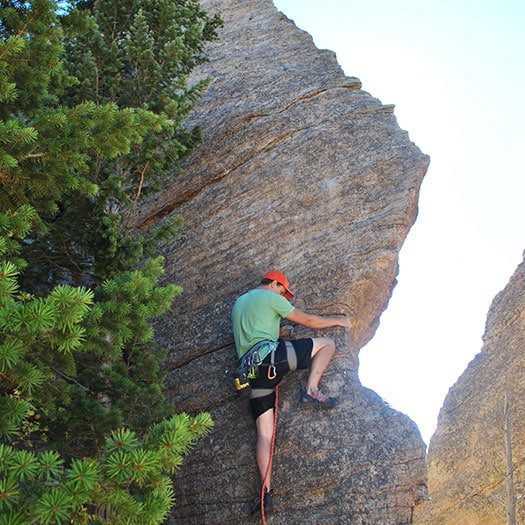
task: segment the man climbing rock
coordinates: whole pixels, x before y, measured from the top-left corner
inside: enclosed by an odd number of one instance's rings
[[[335,352],[335,343],[331,338],[321,337],[284,341],[281,337],[290,337],[294,327],[288,325],[280,327],[283,319],[314,329],[318,329],[338,326],[350,328],[351,322],[346,316],[320,316],[304,312],[295,307],[289,302],[295,295],[290,291],[287,277],[279,271],[269,271],[263,277],[258,286],[239,297],[233,306],[232,315],[233,330],[237,354],[241,364],[252,366],[257,370],[257,376],[250,381],[251,391],[249,401],[257,432],[256,458],[264,492],[264,508],[271,507],[271,453],[274,424],[275,388],[289,371],[300,369],[310,369],[306,386],[301,392],[299,401],[301,405],[322,408],[332,408],[340,402],[337,398],[327,396],[319,390],[319,383]],[[261,508],[261,498],[258,498],[251,510],[252,515]]]

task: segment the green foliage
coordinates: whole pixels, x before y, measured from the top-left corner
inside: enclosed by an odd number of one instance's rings
[[[155,347],[152,330],[149,321],[167,310],[175,295],[181,293],[181,288],[171,284],[164,287],[158,286],[158,280],[163,272],[162,257],[147,262],[141,270],[126,272],[103,283],[97,294],[96,303],[87,316],[85,323],[87,334],[82,353],[76,357],[76,381],[67,384],[67,411],[62,405],[48,415],[45,421],[49,438],[64,452],[80,454],[94,453],[93,443],[101,443],[110,430],[122,424],[142,430],[161,417],[173,414],[173,407],[166,403],[162,388],[164,376],[160,363],[166,352]],[[78,430],[73,437],[69,430],[73,425]],[[78,421],[78,414],[83,414],[82,420]]]
[[[50,103],[54,98],[52,83],[54,78],[58,78],[61,74],[62,66],[60,60],[62,49],[62,33],[60,25],[56,23],[56,3],[51,0],[35,0],[31,2],[7,1],[2,2],[0,26],[1,35],[0,42],[0,91],[3,95],[0,110],[0,120],[6,121],[15,116],[31,118],[40,110],[41,106]]]
[[[153,339],[146,319],[164,311],[178,287],[157,287],[156,281],[162,273],[162,259],[149,261],[142,272],[136,271],[105,282],[99,302],[93,304],[93,294],[90,290],[63,285],[55,287],[47,297],[37,298],[21,294],[16,280],[20,270],[8,260],[18,252],[14,242],[0,267],[0,437],[5,443],[0,445],[0,523],[103,523],[158,524],[165,519],[174,501],[170,475],[174,473],[199,437],[211,431],[213,422],[206,412],[193,417],[180,413],[158,422],[159,408],[165,406],[157,376],[161,371],[155,358],[145,367],[146,356],[137,348]],[[28,208],[15,213],[0,214],[0,237],[24,235],[35,211]],[[83,399],[97,404],[101,394],[89,389],[106,384],[106,396],[115,406],[81,407],[73,403],[79,393],[90,391]],[[77,365],[90,373],[78,373],[73,381],[62,372],[64,355],[75,356]],[[64,457],[55,451],[42,449],[44,444],[37,439],[46,425],[49,444],[63,449]],[[99,441],[96,458],[73,459],[75,455],[88,454]],[[127,427],[111,431],[118,419],[127,419]],[[57,428],[67,429],[59,440]],[[89,388],[78,381],[89,379],[91,373]],[[142,437],[128,427],[141,428]],[[35,445],[42,451],[36,452],[26,447]],[[97,337],[106,343],[102,348],[96,341]],[[85,423],[85,429],[79,423],[78,414]],[[69,415],[60,419],[55,412]],[[105,381],[96,376],[99,369]],[[71,446],[63,446],[68,437]],[[134,353],[142,357],[135,362]],[[90,334],[89,343],[83,336]]]
[[[184,121],[207,81],[188,87],[187,80],[191,68],[205,60],[203,51],[204,41],[214,38],[220,19],[208,17],[194,0],[147,0],[80,2],[61,2],[61,17],[56,16],[57,3],[40,0],[25,3],[6,2],[0,27],[0,89],[4,101],[0,106],[0,208],[11,209],[30,202],[42,218],[39,232],[24,252],[32,271],[23,277],[28,286],[62,280],[90,285],[111,273],[136,264],[142,256],[154,254],[156,240],[175,235],[178,220],[144,236],[132,235],[129,230],[135,208],[141,197],[159,189],[159,183],[176,170],[178,161],[189,153],[199,137],[199,130],[186,130]]]
[[[164,520],[174,499],[170,477],[199,438],[213,428],[209,414],[177,415],[162,393],[164,376],[160,364],[166,352],[156,346],[151,320],[165,313],[181,289],[171,284],[160,286],[164,262],[156,255],[157,243],[176,235],[182,219],[167,221],[156,229],[138,234],[133,227],[135,209],[141,198],[153,192],[178,169],[178,165],[199,139],[199,129],[187,129],[183,123],[208,81],[188,86],[188,74],[204,60],[204,42],[214,39],[221,20],[208,17],[195,0],[82,0],[59,2],[50,0],[0,1],[0,524],[119,523],[155,524]]]
[[[38,118],[43,109],[56,103],[56,95],[53,91],[54,81],[61,82],[60,78],[65,79],[60,58],[62,51],[62,32],[55,16],[55,2],[44,0],[31,2],[3,2],[0,26],[0,93],[2,93],[0,107],[0,181],[0,203],[3,209],[15,208],[28,202],[25,192],[31,187],[31,176],[42,173],[42,162],[47,153],[39,144],[40,131],[34,120]],[[57,184],[68,184],[60,172],[49,174],[53,183],[49,185],[48,190],[52,196]]]
[[[195,418],[180,414],[153,426],[140,439],[132,430],[124,429],[113,432],[105,441],[100,459],[75,459],[66,467],[57,452],[36,452],[16,449],[0,443],[0,523],[12,524],[103,523],[123,523],[141,525],[154,525],[164,521],[174,500],[170,476],[182,462],[184,456],[198,438],[210,432],[213,426],[209,413],[204,413]]]
[[[72,9],[61,19],[66,33],[64,65],[69,76],[76,78],[76,83],[66,88],[62,99],[75,107],[90,103],[101,113],[87,120],[95,122],[96,135],[89,134],[94,142],[84,176],[98,188],[96,195],[87,197],[82,193],[69,191],[62,203],[62,212],[54,216],[46,242],[39,245],[38,259],[52,257],[58,266],[71,268],[70,254],[75,254],[75,269],[77,282],[91,282],[99,274],[106,276],[135,264],[145,255],[152,256],[157,241],[174,236],[181,221],[175,219],[167,222],[158,229],[143,236],[130,235],[129,227],[132,223],[137,202],[143,197],[159,190],[160,184],[178,169],[179,160],[187,156],[200,137],[200,130],[187,130],[183,122],[209,81],[203,80],[192,86],[188,85],[188,75],[194,67],[206,60],[203,51],[205,41],[215,38],[216,29],[220,24],[218,17],[209,18],[195,0],[156,0],[136,1],[98,0],[94,2],[71,2]],[[71,238],[71,224],[87,224],[88,228],[73,228],[77,235]]]
[[[0,394],[0,438],[12,438],[19,434],[22,425],[32,412],[34,396],[54,379],[53,369],[63,361],[63,354],[69,355],[80,347],[84,339],[86,329],[80,324],[93,301],[93,292],[82,287],[58,286],[46,298],[37,298],[27,295],[21,294],[17,280],[20,272],[16,263],[8,259],[17,255],[19,250],[14,241],[17,236],[22,236],[27,233],[34,210],[27,206],[14,213],[0,214],[0,238],[11,241],[11,245],[4,252],[4,260],[0,262]]]

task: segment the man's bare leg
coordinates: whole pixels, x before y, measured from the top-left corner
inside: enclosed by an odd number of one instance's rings
[[[265,479],[271,455],[271,445],[273,433],[274,419],[274,410],[270,409],[259,416],[256,421],[257,436],[256,453],[256,457],[261,479],[261,484],[263,484]],[[269,492],[271,488],[271,470],[266,481],[266,487]]]
[[[335,353],[335,342],[330,338],[320,337],[322,338],[313,338],[312,361],[309,377],[307,382],[306,391],[307,394],[317,399],[320,394],[319,401],[326,401],[326,396],[318,391],[318,386],[323,374],[327,368]]]

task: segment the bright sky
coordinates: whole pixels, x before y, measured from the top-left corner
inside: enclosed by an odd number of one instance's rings
[[[523,163],[525,116],[523,98],[525,82],[525,0],[273,0],[276,7],[312,36],[317,47],[334,51],[346,75],[360,78],[364,89],[385,104],[394,104],[399,125],[432,161],[420,193],[419,216],[401,251],[398,284],[374,339],[360,352],[360,376],[362,383],[376,392],[395,408],[411,417],[418,425],[427,445],[435,429],[438,413],[449,390],[481,347],[487,313],[494,296],[504,288],[521,260],[525,244],[525,178]]]

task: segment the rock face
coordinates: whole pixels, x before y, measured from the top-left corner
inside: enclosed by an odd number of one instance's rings
[[[525,494],[525,369],[525,262],[521,263],[506,288],[494,300],[488,314],[482,349],[448,393],[438,419],[438,425],[429,447],[429,488],[431,501],[417,509],[415,524],[442,525],[501,525],[507,523],[525,523],[525,507],[522,501],[516,503],[516,521],[507,521],[508,502],[508,473],[507,458],[512,456],[515,497]],[[505,397],[508,403],[508,425],[504,414]],[[512,446],[507,447],[507,436]]]
[[[321,385],[326,391],[343,399],[341,406],[325,414],[301,409],[296,400],[306,374],[291,375],[280,385],[279,418],[274,465],[275,505],[267,523],[342,523],[395,525],[411,522],[413,509],[425,492],[425,446],[414,423],[385,404],[377,395],[361,386],[358,376],[358,350],[372,337],[395,284],[399,250],[416,217],[419,188],[429,161],[398,126],[392,109],[362,90],[359,79],[344,76],[333,53],[316,49],[310,36],[277,11],[270,0],[205,0],[201,5],[211,13],[220,12],[225,23],[218,42],[209,47],[210,62],[195,71],[195,78],[209,77],[213,80],[188,122],[202,127],[203,140],[180,174],[175,175],[160,197],[141,207],[137,227],[146,229],[168,217],[183,215],[185,223],[181,236],[165,247],[166,280],[182,285],[185,292],[155,329],[157,337],[170,351],[166,361],[168,394],[181,412],[210,411],[216,424],[214,433],[201,441],[175,480],[177,504],[169,523],[199,524],[250,523],[247,508],[260,489],[254,460],[255,428],[246,403],[236,399],[231,376],[235,358],[230,319],[231,308],[236,297],[258,283],[265,270],[278,269],[287,274],[299,308],[318,314],[346,314],[354,321],[352,330],[332,329],[321,333],[335,337],[339,350]],[[299,328],[296,337],[322,335]]]

